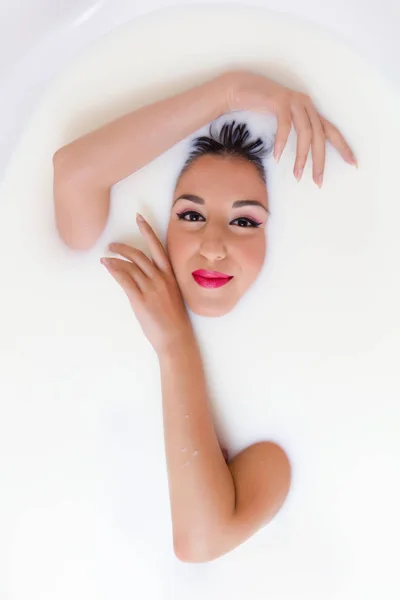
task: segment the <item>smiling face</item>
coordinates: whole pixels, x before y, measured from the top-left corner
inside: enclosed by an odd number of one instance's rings
[[[237,157],[215,156],[207,154],[195,160],[182,174],[177,183],[167,233],[167,251],[179,286],[185,301],[191,310],[198,315],[213,317],[221,316],[231,311],[258,276],[265,260],[266,248],[265,228],[268,215],[268,198],[266,186],[252,162]],[[212,271],[213,279],[203,278],[208,274],[201,271]],[[223,275],[216,279],[216,272]]]

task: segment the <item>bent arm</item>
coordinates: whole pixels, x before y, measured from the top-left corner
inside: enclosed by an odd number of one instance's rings
[[[172,97],[141,108],[122,117],[84,136],[61,148],[56,152],[53,159],[54,171],[54,195],[56,226],[64,242],[73,249],[86,249],[93,245],[102,232],[108,220],[111,186],[135,172],[157,157],[190,134],[227,111],[226,91],[229,74],[224,74],[204,84]]]
[[[202,562],[211,560],[233,549],[273,518],[283,504],[290,486],[290,464],[286,455],[280,447],[273,443],[263,442],[251,446],[242,452],[228,465],[224,460],[214,428],[200,353],[194,335],[185,335],[180,346],[159,356],[163,401],[164,431],[175,554],[182,560],[189,562]]]

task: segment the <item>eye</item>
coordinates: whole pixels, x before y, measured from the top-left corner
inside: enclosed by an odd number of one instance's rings
[[[204,217],[199,213],[195,211],[185,211],[181,213],[177,213],[177,216],[179,220],[183,220],[192,222],[196,222],[200,220],[196,217],[199,217],[204,220]],[[185,218],[188,217],[190,218]]]
[[[189,222],[198,222],[201,220],[205,221],[204,217],[199,213],[195,211],[185,211],[181,213],[177,213],[178,220],[183,220]],[[258,227],[263,223],[257,222],[252,219],[245,217],[239,217],[231,222],[230,224],[233,224],[241,228],[249,228],[251,227],[256,228]]]
[[[257,222],[252,219],[244,217],[240,217],[231,222],[232,224],[236,222],[237,222],[237,226],[244,228],[253,227],[259,227],[261,224],[261,222]]]

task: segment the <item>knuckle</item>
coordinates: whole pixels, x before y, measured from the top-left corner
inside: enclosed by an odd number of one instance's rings
[[[300,96],[301,99],[304,104],[309,107],[313,105],[311,97],[307,94],[305,93],[301,93]]]
[[[137,257],[141,256],[140,257],[147,259],[147,257],[145,253],[143,251],[136,248],[135,249],[134,247],[133,252]]]
[[[325,121],[323,124],[324,128],[326,132],[329,132],[329,135],[334,136],[340,136],[339,130],[331,123],[329,121]]]
[[[297,103],[304,104],[306,100],[307,97],[305,93],[297,91],[293,91],[292,94],[292,96]]]
[[[121,256],[128,257],[133,254],[135,249],[131,247],[126,244],[114,244],[111,248],[112,252],[117,253],[115,254],[120,254]]]
[[[312,145],[314,152],[318,153],[319,156],[324,156],[325,154],[325,136],[321,135],[318,132],[317,134],[313,136]]]
[[[159,270],[157,270],[153,278],[154,283],[158,290],[165,290],[167,286],[166,281],[162,274]]]
[[[319,119],[323,130],[326,136],[330,129],[330,125],[328,121],[323,117],[320,115],[319,114]]]
[[[277,111],[277,116],[279,121],[284,125],[290,122],[291,122],[291,109],[290,111],[291,104],[290,99],[286,98],[282,98],[282,99],[279,103],[279,108]]]
[[[136,248],[131,246],[125,245],[124,244],[124,248],[131,253],[136,253],[141,252]]]

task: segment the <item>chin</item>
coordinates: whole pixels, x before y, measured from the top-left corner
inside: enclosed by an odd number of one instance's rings
[[[213,306],[211,305],[206,307],[197,305],[192,306],[190,303],[187,303],[190,310],[195,314],[199,316],[212,318],[216,318],[221,317],[227,314],[233,310],[234,306],[226,307],[218,307],[217,305]]]

